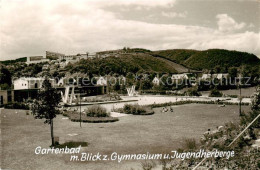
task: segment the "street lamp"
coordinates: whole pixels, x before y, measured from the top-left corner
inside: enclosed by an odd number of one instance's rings
[[[79,98],[80,104],[79,102],[80,108],[80,128],[81,126],[81,120],[82,122],[81,117],[81,91],[82,87],[80,86],[79,86],[78,85],[79,93],[80,91]]]
[[[243,115],[242,114],[242,110],[241,108],[242,100],[241,92],[241,88],[242,82],[241,84],[242,78],[241,73],[239,76],[239,81],[238,85],[239,89],[239,116]]]

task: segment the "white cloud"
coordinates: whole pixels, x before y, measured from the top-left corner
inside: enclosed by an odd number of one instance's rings
[[[254,28],[256,26],[252,23],[250,23],[248,27],[250,28]]]
[[[182,48],[207,49],[210,48],[221,48],[234,49],[253,53],[260,54],[258,41],[260,38],[258,33],[249,32],[241,33],[236,33],[222,31],[200,26],[191,26],[168,24],[169,25],[147,23],[139,21],[118,19],[114,13],[104,10],[103,7],[116,2],[101,0],[75,1],[64,0],[66,1],[23,1],[19,2],[11,1],[3,1],[0,13],[1,21],[1,25],[0,36],[2,43],[0,52],[1,60],[31,55],[44,55],[45,50],[55,51],[70,54],[82,53],[88,51],[96,51],[121,48],[125,46],[147,48],[152,50]],[[145,1],[132,1],[126,2],[121,0],[114,0],[126,5],[128,4],[145,5]],[[151,1],[150,6],[163,5],[167,6],[167,3],[174,1]]]
[[[217,25],[218,23],[218,28],[220,31],[227,32],[231,32],[237,30],[243,29],[246,25],[244,22],[238,23],[232,18],[226,14],[219,14],[215,17],[218,19]]]
[[[187,16],[187,11],[179,13],[177,12],[168,12],[162,11],[161,15],[165,17],[174,18],[178,17],[179,18],[186,18]]]
[[[188,47],[191,48],[196,49],[200,49],[203,50],[203,49],[218,48],[231,50],[244,51],[249,52],[258,55],[260,54],[260,48],[259,43],[260,37],[260,33],[248,32],[247,30],[247,32],[235,34],[228,34],[230,35],[224,34],[220,34],[218,33],[196,42],[195,42]]]

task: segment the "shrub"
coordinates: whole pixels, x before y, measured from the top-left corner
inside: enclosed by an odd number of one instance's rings
[[[104,107],[102,107],[98,105],[96,105],[89,107],[87,110],[87,116],[92,117],[109,117],[109,115]]]
[[[16,109],[29,110],[29,106],[23,103],[13,102],[15,103],[9,103],[4,106],[6,109]]]
[[[184,101],[170,102],[155,104],[146,105],[149,106],[152,108],[163,107],[175,105],[181,105],[194,103],[199,104],[216,104],[216,102],[214,101],[195,101],[188,100]],[[233,105],[237,105],[237,103],[227,102],[220,101],[220,102],[217,103],[220,104]],[[249,105],[249,103],[243,103],[242,101],[241,105]]]
[[[89,123],[106,123],[119,121],[119,119],[114,117],[92,117],[82,116],[81,119],[82,122]],[[72,114],[74,115],[70,115],[70,120],[74,122],[78,122],[80,121],[80,117],[79,114]]]
[[[238,98],[238,95],[228,95],[228,97],[233,98]]]
[[[89,123],[103,123],[114,122],[119,121],[119,119],[114,117],[89,117],[84,114],[82,114],[81,119],[82,122]],[[69,119],[73,122],[78,122],[80,121],[80,117],[79,113],[78,113],[74,111],[67,111],[63,113],[63,116],[69,117]]]
[[[198,89],[194,87],[195,88],[191,88],[186,91],[185,94],[189,96],[201,96],[201,95],[198,91]]]
[[[209,97],[222,97],[223,94],[218,90],[216,88],[212,90],[211,89]]]
[[[137,104],[125,104],[123,108],[123,112],[127,114],[140,115],[147,115],[155,113],[150,109],[147,107],[141,106]]]
[[[195,139],[193,138],[191,139],[184,139],[183,148],[185,150],[194,150],[198,147]]]
[[[58,142],[55,146],[55,148],[65,148],[67,145],[67,148],[75,148],[80,146],[84,147],[88,146],[88,143],[87,142],[83,142],[69,141],[70,142],[66,142],[62,144],[58,144]]]
[[[131,110],[132,106],[129,104],[125,104],[123,108],[124,113],[129,114],[131,114]]]

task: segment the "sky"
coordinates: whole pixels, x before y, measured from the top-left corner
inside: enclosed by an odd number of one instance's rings
[[[118,49],[125,47],[136,48],[144,48],[152,50],[177,49],[192,49],[203,50],[217,48],[249,52],[254,54],[260,57],[260,1],[246,0],[41,0],[0,0],[0,60],[5,60],[28,56],[45,55],[45,51],[50,51],[68,54],[73,54]]]

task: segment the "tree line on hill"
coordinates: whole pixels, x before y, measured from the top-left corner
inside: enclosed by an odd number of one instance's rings
[[[174,50],[151,51],[149,50],[138,48],[132,49],[128,48],[124,48],[123,51],[125,51],[124,55],[105,57],[107,58],[82,59],[78,62],[73,64],[69,64],[64,68],[59,68],[59,66],[55,66],[52,70],[49,71],[50,76],[61,77],[67,74],[82,73],[88,75],[89,77],[109,75],[122,75],[126,77],[132,74],[144,75],[146,74],[150,76],[150,82],[141,78],[135,82],[136,86],[142,89],[150,89],[153,87],[151,80],[157,75],[169,75],[179,72],[170,64],[173,62],[180,64],[188,68],[200,70],[204,73],[229,73],[230,77],[234,77],[240,74],[245,77],[251,77],[252,84],[255,78],[259,78],[260,72],[260,60],[255,55],[243,52],[214,49],[202,51],[178,49]],[[0,62],[0,72],[1,76],[0,81],[0,85],[4,88],[11,88],[11,81],[8,77],[34,77],[41,76],[43,71],[42,67],[45,63],[32,64],[27,65],[23,62],[24,58],[15,60]],[[170,87],[157,87],[162,90],[169,89],[173,89]],[[118,89],[117,85],[116,89]]]

